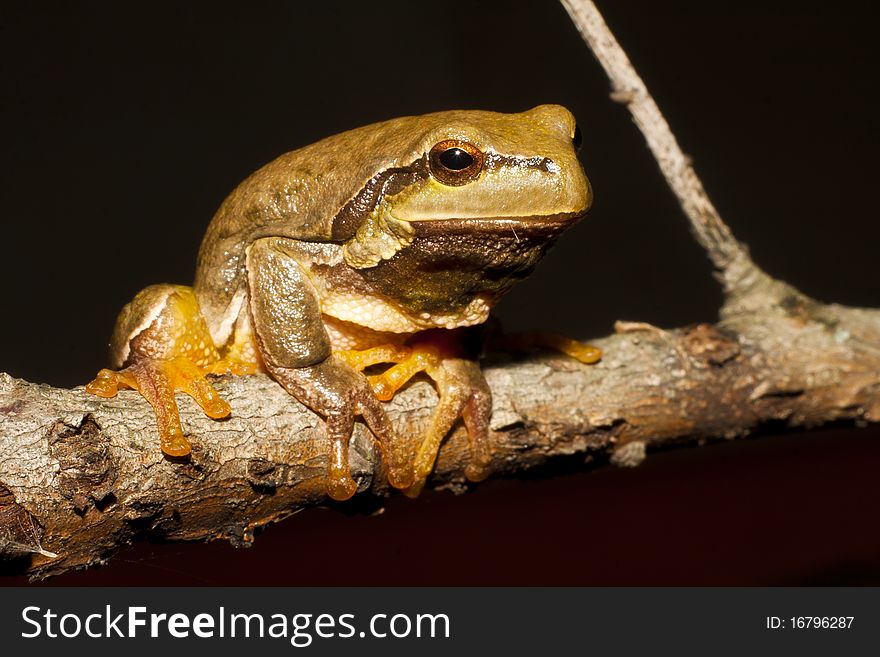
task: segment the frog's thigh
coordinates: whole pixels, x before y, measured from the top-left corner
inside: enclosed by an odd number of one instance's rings
[[[298,263],[278,248],[276,239],[266,238],[257,241],[248,248],[247,263],[251,311],[259,347],[270,370],[281,368],[300,368],[314,365],[328,358],[331,352],[329,337],[321,320],[320,304],[315,290]]]

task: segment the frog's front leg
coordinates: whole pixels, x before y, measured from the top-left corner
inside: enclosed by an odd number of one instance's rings
[[[216,419],[228,416],[231,409],[206,379],[204,375],[226,373],[245,374],[254,371],[256,365],[222,359],[214,343],[191,288],[177,285],[154,285],[143,290],[120,312],[111,341],[111,360],[118,371],[103,369],[86,387],[87,392],[103,397],[115,397],[119,388],[134,388],[150,403],[155,412],[162,451],[171,457],[182,457],[191,453],[191,446],[182,429],[174,393],[180,391],[192,396],[208,416]]]
[[[463,420],[467,433],[471,451],[471,460],[464,472],[470,481],[480,481],[489,475],[488,467],[491,461],[491,454],[489,446],[489,427],[492,405],[491,391],[476,361],[461,358],[441,357],[437,365],[427,368],[426,373],[435,381],[440,399],[427,432],[423,435],[414,460],[414,483],[404,492],[412,498],[419,494],[433,469],[442,441],[459,418]]]
[[[290,394],[326,419],[326,429],[331,447],[327,493],[336,500],[350,499],[357,487],[350,474],[348,452],[355,416],[360,415],[379,441],[388,469],[389,482],[396,487],[405,489],[412,481],[408,452],[404,442],[398,440],[390,421],[366,378],[331,351],[330,340],[322,321],[320,303],[314,287],[299,264],[284,251],[280,240],[265,238],[255,242],[248,249],[247,264],[250,305],[258,347],[269,372]]]
[[[489,474],[488,467],[491,461],[489,441],[489,427],[492,405],[491,392],[477,361],[461,357],[452,331],[431,331],[418,339],[414,345],[402,348],[383,346],[361,352],[344,352],[340,354],[356,367],[360,368],[381,362],[395,364],[381,374],[370,377],[374,392],[380,400],[387,401],[416,374],[424,371],[437,387],[439,401],[427,430],[420,438],[413,464],[414,482],[405,492],[408,496],[415,497],[420,493],[434,466],[441,443],[459,418],[464,422],[471,449],[471,461],[464,472],[470,481],[480,481]]]

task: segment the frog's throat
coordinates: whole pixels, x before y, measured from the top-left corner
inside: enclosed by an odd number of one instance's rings
[[[584,212],[564,213],[548,216],[522,217],[498,217],[483,219],[449,219],[417,222],[418,230],[412,223],[395,218],[384,200],[364,221],[352,239],[343,244],[342,251],[345,262],[354,269],[366,269],[375,267],[384,260],[390,260],[399,252],[411,244],[418,236],[427,237],[437,234],[464,232],[484,233],[488,239],[502,233],[510,233],[518,243],[521,237],[530,240],[554,240],[563,231],[584,217]]]
[[[391,258],[383,259],[374,266],[358,269],[346,266],[346,270],[371,293],[394,301],[411,313],[433,316],[463,310],[479,295],[490,307],[513,285],[531,272],[555,241],[581,215],[573,214],[536,217],[477,219],[453,219],[411,222],[415,235],[410,243]],[[348,289],[358,289],[353,282]]]

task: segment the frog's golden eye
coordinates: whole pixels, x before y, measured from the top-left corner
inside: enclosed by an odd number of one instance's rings
[[[450,186],[458,186],[466,184],[476,178],[482,170],[485,158],[484,154],[474,145],[465,141],[450,139],[439,142],[433,146],[429,154],[429,166],[433,177],[443,184]]]

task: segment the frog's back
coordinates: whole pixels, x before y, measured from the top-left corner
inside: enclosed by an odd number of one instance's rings
[[[304,241],[323,242],[333,241],[333,222],[338,212],[376,175],[389,166],[388,152],[407,154],[419,148],[418,139],[409,138],[414,144],[401,144],[405,135],[418,134],[414,125],[426,117],[405,117],[345,132],[283,155],[258,170],[239,185],[222,203],[207,230],[200,249],[194,287],[204,315],[212,327],[223,321],[232,300],[245,284],[245,252],[249,244],[262,237],[281,236]]]

